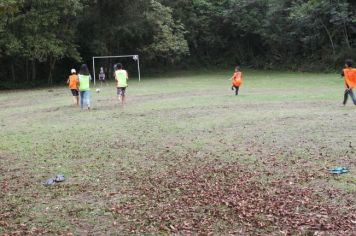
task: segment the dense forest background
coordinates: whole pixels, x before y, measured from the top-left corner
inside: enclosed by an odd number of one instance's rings
[[[224,67],[239,64],[244,67],[268,69],[283,69],[305,71],[317,71],[334,70],[341,66],[345,58],[356,58],[356,0],[351,0],[0,0],[0,88],[13,88],[52,84],[64,81],[70,69],[84,63],[91,65],[91,57],[97,55],[139,54],[143,71],[157,72],[171,68],[209,68]],[[136,64],[127,62],[128,67]],[[108,60],[102,63],[114,63]]]

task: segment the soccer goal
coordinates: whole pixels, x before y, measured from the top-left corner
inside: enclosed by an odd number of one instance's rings
[[[118,58],[131,58],[135,61],[137,62],[138,78],[140,82],[141,80],[140,73],[140,69],[139,56],[137,55],[120,55],[116,56],[96,56],[92,57],[93,68],[93,72],[94,76],[93,75],[94,81],[94,85],[96,85],[96,77],[95,64],[95,60],[97,59],[101,59]]]

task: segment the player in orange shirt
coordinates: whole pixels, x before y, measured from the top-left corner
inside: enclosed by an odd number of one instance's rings
[[[73,100],[76,105],[79,106],[79,100],[78,83],[78,78],[75,69],[71,69],[71,74],[68,79],[67,82],[68,85],[71,92],[73,96]]]
[[[356,69],[354,68],[352,68],[353,61],[349,59],[345,61],[345,65],[341,75],[344,77],[345,88],[343,106],[344,104],[345,106],[348,99],[349,94],[351,98],[355,106],[356,104],[356,98],[353,92],[353,88],[356,87]]]
[[[235,88],[235,95],[238,95],[239,89],[240,85],[241,87],[242,81],[242,71],[241,73],[240,68],[241,67],[237,66],[235,67],[235,71],[233,75],[230,80],[231,80],[232,85],[231,89],[234,90]]]

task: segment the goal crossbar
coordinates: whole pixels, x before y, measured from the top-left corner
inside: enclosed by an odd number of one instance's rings
[[[139,55],[119,55],[115,56],[96,56],[92,57],[93,67],[94,81],[94,85],[96,84],[96,80],[95,63],[95,59],[99,59],[114,58],[130,58],[134,59],[137,63],[138,75],[139,82],[141,81],[140,72],[140,66],[139,59]]]

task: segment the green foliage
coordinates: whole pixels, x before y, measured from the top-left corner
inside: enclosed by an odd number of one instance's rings
[[[79,61],[80,57],[74,43],[74,26],[70,20],[71,18],[76,16],[81,9],[79,2],[75,0],[67,1],[54,1],[56,0],[46,1],[29,2],[23,6],[29,8],[25,13],[19,17],[18,27],[20,28],[20,32],[19,32],[24,43],[24,55],[32,60],[36,60],[40,62],[45,62],[51,58],[60,59],[66,57],[74,58]]]
[[[184,37],[185,30],[183,24],[174,21],[172,15],[172,10],[168,7],[164,6],[160,3],[156,1],[151,0],[150,5],[149,11],[145,15],[145,17],[153,35],[153,39],[152,42],[143,48],[143,52],[146,54],[149,59],[159,58],[163,59],[168,60],[173,64],[176,60],[180,60],[182,56],[189,54],[188,44]]]
[[[80,35],[84,35],[80,39],[84,55],[89,52],[96,55],[106,55],[129,54],[138,53],[148,62],[154,60],[159,61],[168,59],[173,63],[179,61],[183,55],[187,55],[189,52],[187,42],[184,37],[185,30],[183,24],[175,21],[172,16],[172,9],[155,0],[149,1],[142,0],[133,2],[129,1],[122,1],[119,5],[116,2],[103,0],[99,3],[91,2],[87,7],[79,29]],[[91,38],[91,40],[86,39]]]
[[[123,0],[119,1],[101,0],[35,0],[3,0],[0,4],[0,63],[5,69],[0,72],[0,78],[12,78],[12,82],[19,81],[20,75],[28,82],[48,78],[48,82],[52,83],[52,76],[63,79],[63,75],[54,73],[69,70],[63,67],[85,61],[89,63],[94,55],[140,54],[143,67],[158,68],[162,65],[230,65],[240,64],[244,66],[262,68],[281,68],[297,70],[327,70],[340,67],[347,56],[355,59],[356,41],[356,2],[349,0],[223,0]]]
[[[12,59],[12,64],[14,58],[30,60],[33,63],[32,72],[33,77],[36,77],[36,63],[48,64],[50,77],[54,68],[56,61],[65,58],[71,58],[77,60],[81,60],[75,44],[75,25],[72,20],[81,10],[81,5],[79,1],[75,0],[66,1],[64,0],[59,1],[51,0],[41,0],[33,1],[25,0],[15,3],[10,1],[2,5],[2,21],[4,29],[1,33],[1,38],[0,45],[2,49],[1,54],[5,55]],[[13,76],[15,80],[15,74]]]
[[[5,0],[0,3],[0,57],[3,56],[13,56],[17,55],[22,47],[22,45],[19,39],[13,34],[12,29],[7,26],[12,23],[14,16],[14,14],[18,13],[19,9],[19,3],[16,2],[18,1],[10,0]]]
[[[344,52],[355,47],[355,45],[352,41],[355,36],[352,29],[352,8],[346,0],[329,1],[313,0],[307,1],[297,1],[290,9],[289,19],[295,30],[298,34],[298,38],[301,44],[310,55],[319,55],[326,62],[332,64],[344,60]]]

